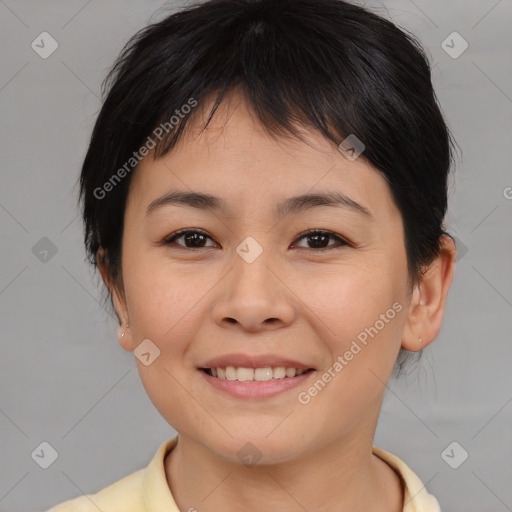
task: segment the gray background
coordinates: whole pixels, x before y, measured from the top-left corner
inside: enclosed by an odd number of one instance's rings
[[[2,335],[0,428],[1,436],[0,511],[40,511],[84,492],[92,493],[146,465],[162,442],[176,433],[154,409],[139,380],[133,355],[117,345],[116,324],[99,305],[99,280],[84,261],[81,226],[76,207],[76,182],[99,105],[100,83],[122,46],[135,31],[165,15],[162,1],[72,1],[0,0],[2,61],[0,83],[2,184],[0,194],[2,261],[0,277],[1,331]],[[393,0],[366,4],[418,36],[430,54],[437,93],[448,122],[461,149],[451,190],[447,228],[459,241],[459,257],[441,334],[408,376],[389,382],[375,443],[404,459],[438,498],[444,511],[486,512],[512,510],[512,450],[511,235],[510,224],[512,201],[511,155],[512,71],[510,22],[512,17],[512,0],[448,1]],[[42,59],[30,46],[42,31],[48,31],[60,46],[48,59]],[[42,469],[30,456],[43,440],[51,444],[60,455],[48,469]],[[455,30],[469,43],[469,48],[455,60],[440,45]],[[453,440],[461,445],[449,454],[454,465],[466,449],[470,457],[455,470],[440,455]],[[44,236],[51,240],[58,252],[44,256],[35,246]]]

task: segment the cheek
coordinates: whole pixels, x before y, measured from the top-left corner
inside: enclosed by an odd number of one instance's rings
[[[337,388],[347,400],[357,389],[357,395],[378,393],[383,387],[371,370],[385,381],[392,370],[400,347],[405,318],[406,307],[402,292],[405,277],[403,267],[399,272],[383,271],[382,266],[362,265],[338,268],[326,275],[303,280],[298,295],[306,298],[304,312],[313,324],[314,329],[330,355],[330,361],[326,361],[326,366],[331,367],[337,360],[340,364],[332,370],[338,378],[332,380],[338,383],[330,386],[333,392]]]
[[[190,406],[190,398],[187,384],[187,351],[194,336],[194,332],[200,320],[197,316],[200,305],[200,299],[206,293],[200,286],[199,279],[187,272],[180,272],[166,264],[163,258],[156,258],[143,251],[131,253],[132,257],[124,266],[125,289],[131,322],[133,329],[132,333],[135,347],[145,339],[149,339],[161,350],[158,356],[148,367],[136,358],[137,366],[141,381],[149,398],[161,415],[174,427],[186,427],[187,421],[200,423],[205,421],[200,411]],[[188,405],[189,410],[185,418],[181,412]]]
[[[175,353],[184,350],[179,341],[188,339],[185,331],[190,323],[198,303],[209,289],[208,282],[203,282],[191,271],[181,271],[163,258],[144,251],[132,252],[132,256],[126,263],[123,274],[126,294],[130,317],[134,325],[135,345],[147,337],[152,340],[158,345],[162,351]]]
[[[294,290],[309,310],[313,312],[317,318],[323,320],[327,338],[334,338],[342,341],[356,335],[359,331],[372,324],[379,319],[379,315],[385,313],[400,296],[396,292],[400,287],[393,281],[393,272],[384,272],[380,269],[376,271],[374,265],[341,265],[324,272],[318,272],[309,276],[303,273],[300,278],[295,281],[297,285]]]
[[[371,411],[376,410],[382,398],[386,383],[395,363],[400,346],[406,308],[400,297],[395,294],[395,283],[384,274],[378,276],[365,272],[358,273],[353,270],[349,274],[336,278],[332,277],[316,281],[316,286],[309,290],[305,306],[316,314],[310,316],[315,331],[320,334],[323,350],[329,352],[329,359],[318,373],[317,381],[311,382],[310,387],[301,390],[300,403],[306,404],[302,410],[305,423],[308,417],[315,418],[331,417],[337,419],[323,432],[327,436],[337,437],[342,430],[348,432]],[[311,429],[317,428],[312,424]]]

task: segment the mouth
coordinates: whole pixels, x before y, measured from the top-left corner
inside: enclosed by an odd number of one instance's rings
[[[316,370],[313,368],[306,368],[308,369],[281,366],[252,368],[228,366],[226,367],[198,368],[211,377],[222,380],[237,381],[249,381],[266,382],[276,380],[291,379]]]
[[[238,399],[251,400],[262,400],[270,398],[291,390],[313,378],[317,368],[312,367],[307,363],[278,354],[264,353],[245,353],[239,352],[221,355],[202,362],[196,367],[199,374],[210,388],[223,394],[228,394]]]

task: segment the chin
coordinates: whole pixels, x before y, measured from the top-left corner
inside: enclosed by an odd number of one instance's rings
[[[297,447],[302,447],[299,433],[296,438],[287,433],[279,433],[275,431],[269,435],[272,429],[261,429],[261,431],[254,431],[254,424],[252,431],[237,435],[232,438],[227,435],[223,436],[223,440],[219,442],[219,437],[215,438],[210,448],[220,456],[227,459],[231,462],[251,467],[256,464],[259,466],[280,464],[289,462],[294,460],[299,454],[296,453]],[[245,432],[241,428],[238,432]]]

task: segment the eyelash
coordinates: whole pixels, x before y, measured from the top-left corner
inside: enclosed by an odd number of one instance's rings
[[[301,240],[301,239],[317,235],[326,235],[338,241],[338,245],[315,249],[302,247],[301,249],[307,252],[321,252],[345,246],[352,247],[356,245],[330,231],[314,229],[313,230],[309,230],[300,234],[296,240]],[[184,235],[198,233],[212,239],[205,231],[198,229],[183,229],[168,236],[162,241],[162,245],[172,245],[176,240]],[[181,246],[178,244],[181,249],[191,250],[208,249],[212,247],[199,247],[197,248]]]

